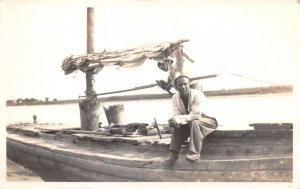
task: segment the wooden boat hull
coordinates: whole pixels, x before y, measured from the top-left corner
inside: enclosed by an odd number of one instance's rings
[[[290,131],[272,132],[268,139],[260,133],[254,136],[261,134],[263,138],[271,143],[276,139],[276,135],[280,134],[282,138],[278,139],[282,145],[275,144],[274,148],[269,145],[252,147],[245,145],[236,146],[236,152],[234,152],[234,146],[228,142],[223,142],[230,140],[226,136],[226,132],[218,132],[210,136],[204,146],[202,159],[200,163],[192,163],[185,160],[183,153],[173,167],[164,167],[163,162],[167,155],[167,150],[168,142],[162,143],[159,139],[151,140],[139,140],[119,138],[114,137],[113,142],[110,137],[99,136],[79,135],[46,134],[30,130],[22,130],[11,132],[7,136],[7,157],[37,172],[45,181],[106,181],[115,182],[134,181],[179,182],[186,181],[257,181],[280,182],[290,182],[292,178],[293,165],[292,150]],[[240,140],[239,144],[252,142],[259,143],[259,140],[253,140],[250,133],[257,133],[255,132],[248,132],[248,137],[236,134],[230,136],[234,143]],[[214,142],[218,141],[223,144],[223,153],[221,149],[212,150],[219,144]],[[281,133],[287,133],[286,137]],[[168,141],[168,139],[163,139],[162,141]]]

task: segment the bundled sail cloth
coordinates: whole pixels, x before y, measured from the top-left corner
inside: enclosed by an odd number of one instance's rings
[[[62,68],[65,74],[66,75],[72,73],[78,69],[85,73],[91,71],[95,74],[99,73],[104,66],[110,66],[115,65],[128,68],[133,67],[139,66],[144,63],[148,59],[152,59],[158,61],[162,60],[169,57],[173,53],[179,49],[177,48],[181,48],[181,43],[189,41],[187,40],[178,40],[177,42],[161,43],[162,44],[150,45],[141,47],[115,51],[108,52],[104,51],[99,53],[88,54],[79,56],[73,55],[69,56],[64,59],[62,64]]]

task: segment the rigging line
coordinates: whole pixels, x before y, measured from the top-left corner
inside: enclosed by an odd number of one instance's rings
[[[78,68],[72,77],[74,79],[78,72]]]
[[[204,63],[200,63],[203,64],[205,66],[207,66],[220,71],[229,73],[236,76],[249,79],[261,82],[270,84],[275,85],[280,85],[282,84],[275,82],[267,81],[260,79],[256,79],[258,78],[251,77],[244,75],[243,75],[229,71],[219,68],[209,65],[208,65]]]

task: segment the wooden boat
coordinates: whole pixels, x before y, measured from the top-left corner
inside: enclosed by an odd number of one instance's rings
[[[168,146],[170,142],[170,134],[162,134],[162,140],[157,135],[153,136],[130,135],[132,136],[113,135],[103,132],[82,131],[78,128],[74,129],[67,128],[63,125],[54,124],[50,125],[37,125],[33,124],[25,125],[20,124],[7,127],[7,157],[38,173],[46,181],[111,181],[115,182],[124,181],[155,181],[159,182],[196,181],[258,181],[281,182],[291,182],[293,175],[293,133],[291,127],[282,126],[278,130],[271,126],[259,128],[256,123],[254,130],[218,130],[208,136],[204,141],[200,162],[194,163],[186,161],[184,155],[187,148],[184,144],[179,159],[172,167],[165,167],[163,161],[168,157]]]

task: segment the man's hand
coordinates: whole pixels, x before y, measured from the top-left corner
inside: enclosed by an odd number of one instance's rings
[[[181,126],[181,124],[177,123],[176,119],[173,117],[172,118],[168,120],[169,126],[171,127],[180,128]]]
[[[156,83],[163,89],[169,91],[171,89],[171,85],[167,82],[162,80],[157,80]]]

